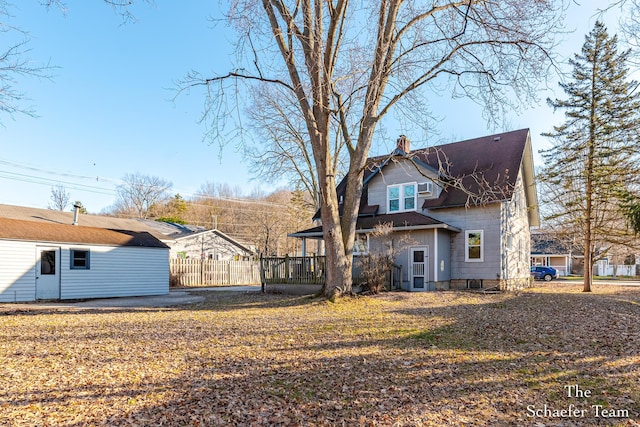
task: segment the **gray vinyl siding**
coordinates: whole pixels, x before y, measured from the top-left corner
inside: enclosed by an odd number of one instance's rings
[[[368,201],[369,205],[379,205],[379,209],[378,213],[383,214],[387,213],[387,186],[408,183],[412,182],[421,183],[431,180],[423,175],[430,177],[434,175],[432,171],[422,168],[420,169],[424,175],[417,171],[415,166],[407,160],[402,160],[397,162],[392,162],[387,166],[370,181],[368,185]],[[424,202],[425,196],[418,195],[416,207],[418,212],[420,212],[420,208]],[[434,181],[434,189],[433,193],[429,198],[436,197],[439,193],[439,189]]]
[[[34,243],[16,241],[0,240],[0,302],[18,302],[31,301],[35,300],[35,267],[36,247]]]
[[[526,281],[529,276],[529,266],[530,236],[525,193],[522,183],[522,175],[520,174],[514,192],[514,196],[510,201],[495,203],[480,207],[436,209],[423,211],[423,213],[460,229],[463,232],[451,234],[451,279],[465,280],[470,279],[497,280],[517,280]],[[483,262],[465,262],[465,232],[470,230],[482,230],[484,239],[483,250]]]
[[[451,233],[444,230],[437,230],[437,242],[438,240],[437,249],[438,247],[437,259],[435,260],[434,267],[438,269],[437,276],[437,282],[448,282],[451,278]],[[443,262],[444,264],[444,269],[440,269]]]
[[[437,209],[424,212],[425,214],[463,230],[459,233],[451,233],[451,279],[472,279],[495,280],[500,277],[501,267],[501,203],[495,203],[482,207]],[[483,230],[484,241],[483,246],[483,262],[465,262],[465,232],[470,230]]]
[[[508,201],[493,203],[482,206],[433,209],[420,209],[426,197],[418,195],[416,212],[429,216],[444,223],[460,229],[459,233],[437,230],[438,249],[436,254],[434,243],[434,230],[411,231],[412,246],[429,246],[428,278],[431,284],[436,279],[435,272],[438,268],[436,287],[445,287],[448,281],[463,282],[470,279],[480,279],[494,283],[501,283],[508,288],[513,287],[514,282],[519,288],[529,277],[529,261],[530,241],[528,213],[522,170],[520,170],[514,191],[514,196]],[[420,183],[428,181],[427,176],[433,176],[433,171],[422,168],[423,176],[414,166],[404,159],[389,164],[368,183],[368,205],[379,205],[378,213],[382,214],[387,213],[387,186],[413,182]],[[465,248],[466,232],[473,230],[483,230],[483,260],[479,262],[465,261]],[[398,253],[397,263],[403,266],[403,281],[409,281],[409,248]],[[440,190],[434,183],[434,193],[429,197],[437,197]],[[439,271],[442,260],[445,265],[444,271]]]
[[[442,230],[438,230],[438,254],[435,253],[435,235],[434,230],[417,230],[410,232],[396,232],[393,236],[393,244],[397,251],[395,263],[402,266],[402,280],[404,289],[409,289],[410,258],[410,249],[414,247],[428,247],[427,278],[427,282],[431,285],[435,284],[436,267],[438,270],[438,282],[448,281],[450,277],[450,235],[448,231]],[[384,240],[378,240],[370,238],[370,251],[383,251],[388,239]],[[441,261],[444,261],[445,268],[443,272],[439,270]]]

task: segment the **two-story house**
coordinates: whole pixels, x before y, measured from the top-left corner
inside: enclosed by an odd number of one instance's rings
[[[403,266],[402,289],[412,291],[458,288],[483,288],[496,287],[509,290],[528,286],[530,282],[529,262],[530,256],[530,227],[539,225],[539,220],[530,134],[528,129],[499,134],[412,151],[408,137],[400,136],[396,150],[391,155],[369,158],[364,175],[364,185],[357,225],[355,254],[392,247],[396,241],[410,242],[397,254],[395,263]],[[376,224],[393,223],[393,234],[382,241],[371,236]],[[322,225],[292,234],[301,238],[322,238]],[[346,178],[337,187],[339,200],[345,194]]]

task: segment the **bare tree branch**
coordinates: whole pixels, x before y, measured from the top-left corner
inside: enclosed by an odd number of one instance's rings
[[[375,132],[382,119],[393,111],[406,122],[419,123],[427,108],[407,109],[418,104],[427,105],[432,91],[451,88],[453,96],[465,96],[485,106],[486,119],[495,124],[504,112],[519,108],[537,97],[536,84],[544,80],[553,67],[554,33],[560,29],[565,4],[527,0],[486,1],[482,0],[442,1],[431,3],[388,0],[361,3],[338,0],[233,0],[229,9],[229,22],[239,30],[239,52],[249,46],[251,55],[239,55],[234,71],[212,78],[200,78],[198,83],[206,87],[205,114],[210,120],[210,129],[223,145],[226,126],[231,125],[229,113],[239,114],[238,104],[227,104],[230,91],[240,90],[239,79],[253,92],[262,85],[276,85],[289,92],[297,118],[304,124],[306,137],[311,148],[320,197],[322,221],[327,252],[329,295],[337,289],[348,290],[358,207],[362,192],[362,177]],[[345,198],[339,214],[336,188],[336,160],[340,155],[336,148],[347,146],[348,164]],[[489,188],[491,183],[475,182]]]

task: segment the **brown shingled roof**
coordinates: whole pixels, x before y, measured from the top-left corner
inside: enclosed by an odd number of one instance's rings
[[[129,246],[164,248],[169,247],[149,233],[123,230],[116,230],[92,227],[66,225],[4,218],[0,217],[0,240],[21,240],[52,243],[70,243],[115,246]]]
[[[462,179],[462,186],[464,190],[456,186],[445,187],[438,199],[427,199],[422,207],[430,209],[463,206],[469,202],[473,205],[477,203],[469,199],[469,192],[480,199],[482,203],[490,203],[511,199],[525,151],[529,133],[528,129],[521,130],[492,135],[415,151],[411,153],[417,160],[437,168],[438,162],[438,157],[446,159],[448,166],[443,177],[445,182],[448,176],[454,179]]]
[[[447,229],[458,232],[461,230],[428,216],[415,212],[404,212],[395,214],[384,214],[373,216],[368,216],[358,217],[356,227],[356,231],[373,230],[376,226],[388,223],[392,223],[394,229],[399,230],[404,228],[411,229],[425,229],[436,228]],[[322,235],[322,226],[318,226],[309,229],[290,234],[291,237],[316,236]]]
[[[453,186],[448,187],[435,199],[427,199],[422,207],[431,209],[463,206],[474,203],[469,198],[469,194],[480,195],[483,204],[511,199],[522,161],[529,135],[529,128],[420,149],[414,150],[407,154],[394,151],[391,155],[372,157],[368,159],[363,178],[365,185],[395,157],[404,157],[414,159],[417,163],[438,172],[440,163],[444,161],[448,164],[446,174],[449,178],[461,178],[464,190]],[[373,207],[369,206],[367,197],[368,193],[365,188],[360,205],[360,212],[364,214],[377,211],[377,206]],[[347,176],[336,187],[338,199],[346,193]],[[320,211],[316,211],[314,219],[320,218]],[[442,176],[443,182],[448,177]]]

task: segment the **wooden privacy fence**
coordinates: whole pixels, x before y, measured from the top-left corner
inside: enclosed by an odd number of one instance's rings
[[[325,256],[299,257],[286,257],[268,257],[260,259],[262,282],[272,284],[324,284],[325,278]]]
[[[259,263],[256,261],[238,261],[187,259],[170,259],[170,270],[172,285],[185,287],[194,286],[229,285],[261,285]]]

